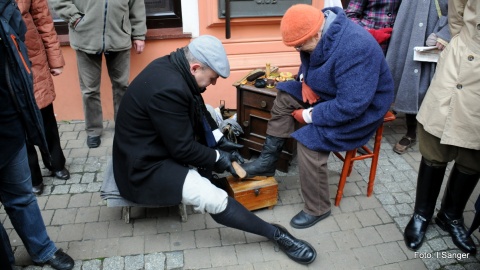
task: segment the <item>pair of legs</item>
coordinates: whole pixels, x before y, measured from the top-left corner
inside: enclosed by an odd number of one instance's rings
[[[114,112],[115,118],[121,100],[127,88],[130,74],[130,50],[126,50],[117,52],[110,52],[103,54],[90,54],[76,50],[79,79],[81,91],[82,91],[83,107],[85,118],[85,126],[86,132],[89,137],[98,138],[102,134],[103,128],[103,116],[100,95],[100,89],[102,69],[102,60],[104,54],[108,72],[112,86]],[[98,145],[96,147],[101,143],[98,140]]]
[[[32,192],[31,175],[28,164],[26,147],[24,146],[12,159],[10,162],[0,169],[0,199],[8,215],[15,230],[21,239],[32,260],[36,263],[45,263],[56,253],[57,249],[55,245],[50,239],[47,233],[35,195]],[[2,248],[7,254],[9,265],[14,265],[14,256],[4,227],[0,223],[0,234],[2,239],[8,240],[1,242]],[[73,259],[72,261],[72,269],[73,267]]]
[[[228,196],[225,191],[213,185],[208,179],[203,177],[196,170],[189,170],[185,180],[182,192],[182,203],[188,205],[193,205],[195,210],[203,213],[208,212],[217,223],[244,231],[263,236],[275,242],[290,258],[299,263],[308,264],[314,261],[316,256],[316,251],[310,244],[305,241],[297,239],[290,234],[286,229],[279,225],[267,223],[248,210],[234,199]]]
[[[468,201],[476,185],[480,178],[480,151],[441,144],[440,139],[426,132],[421,124],[418,124],[418,134],[420,150],[422,157],[417,182],[417,187],[414,214],[412,218],[405,229],[404,238],[407,247],[413,250],[418,250],[421,246],[423,242],[427,228],[433,216],[438,195],[439,195],[448,162],[455,161],[454,165],[450,173],[442,201],[440,209],[436,217],[436,224],[451,235],[453,242],[464,252],[473,254],[476,253],[476,247],[464,228],[463,216],[463,212]]]
[[[40,110],[43,118],[43,126],[50,155],[42,152],[41,153],[44,166],[51,171],[55,177],[58,173],[62,180],[67,180],[69,176],[68,170],[65,169],[65,164],[66,160],[61,146],[57,123],[54,112],[53,104],[51,104]],[[30,144],[27,144],[28,161],[30,170],[32,175],[32,186],[39,186],[43,184],[43,179],[36,150],[34,146]]]
[[[330,153],[327,151],[312,151],[297,141],[297,156],[298,160],[301,189],[305,203],[304,208],[300,213],[293,217],[290,223],[294,228],[306,228],[312,226],[329,215],[331,206],[328,184],[328,174],[327,161]],[[260,157],[252,163],[241,165],[250,176],[259,175],[266,175],[271,176],[275,174],[275,168],[278,157],[282,150],[285,141],[295,129],[295,120],[291,114],[294,110],[306,108],[307,104],[297,100],[292,96],[282,91],[279,91],[273,105],[271,112],[271,118],[268,123],[266,141],[263,147]]]
[[[406,134],[397,142],[393,149],[396,153],[400,154],[404,154],[407,150],[409,148],[416,142],[416,135],[417,127],[416,114],[405,114],[405,119],[407,130]]]

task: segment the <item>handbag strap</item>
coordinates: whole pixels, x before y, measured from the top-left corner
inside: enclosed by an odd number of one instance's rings
[[[442,14],[438,0],[435,0],[435,4],[438,16],[440,19],[442,16]]]

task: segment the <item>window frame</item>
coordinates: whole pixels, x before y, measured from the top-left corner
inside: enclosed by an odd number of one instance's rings
[[[183,27],[182,16],[181,1],[171,0],[163,0],[166,1],[170,1],[171,6],[171,10],[166,12],[155,15],[146,16],[146,23],[147,29],[179,28]],[[53,18],[55,28],[58,35],[68,35],[69,27],[67,22],[57,16]],[[53,13],[52,16],[56,14]],[[157,1],[163,1],[159,0]]]

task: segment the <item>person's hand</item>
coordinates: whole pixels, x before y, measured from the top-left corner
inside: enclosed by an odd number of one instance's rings
[[[222,173],[226,170],[232,174],[234,176],[238,178],[238,176],[235,170],[232,165],[232,161],[235,161],[240,163],[244,163],[244,160],[238,152],[236,151],[231,152],[231,153],[220,150],[216,150],[218,151],[220,155],[218,160],[217,161],[214,165],[214,171],[218,173]]]
[[[63,67],[59,67],[61,68],[54,68],[50,69],[50,71],[51,75],[56,76],[60,75],[63,71]]]
[[[292,112],[292,116],[294,117],[296,121],[302,124],[306,124],[306,122],[303,117],[303,113],[304,109],[298,109]]]
[[[141,54],[143,51],[145,47],[145,41],[143,40],[133,40],[133,45],[135,50],[137,54]]]
[[[439,50],[443,50],[445,47],[446,46],[439,42],[436,42],[436,46]]]
[[[302,82],[302,96],[303,102],[311,104],[317,103],[316,102],[321,99],[320,98],[305,82]]]
[[[243,148],[243,145],[232,142],[225,138],[227,137],[223,136],[218,142],[217,144],[217,148],[224,151],[229,152]]]
[[[386,42],[390,37],[392,33],[393,28],[382,28],[377,30],[375,29],[368,29],[368,31],[375,39],[379,44]]]

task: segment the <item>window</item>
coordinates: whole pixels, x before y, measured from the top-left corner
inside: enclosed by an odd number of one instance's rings
[[[144,0],[145,4],[147,21],[147,29],[165,28],[169,28],[182,27],[181,1],[169,0]],[[56,30],[59,35],[64,35],[68,34],[68,24],[55,13],[51,7],[50,10],[53,17]]]

